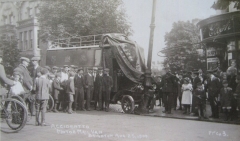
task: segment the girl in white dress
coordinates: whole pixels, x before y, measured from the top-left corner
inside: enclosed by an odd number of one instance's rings
[[[10,94],[13,95],[20,95],[25,93],[24,89],[20,81],[21,81],[20,78],[21,80],[21,75],[17,72],[16,72],[13,74],[14,80],[16,83],[16,85],[12,86],[10,89]]]
[[[190,79],[188,78],[184,78],[184,84],[182,84],[182,105],[183,105],[185,110],[183,114],[187,114],[188,113],[189,115],[190,111],[190,106],[192,102],[191,103],[192,95],[192,90],[193,90],[191,82],[190,84]]]

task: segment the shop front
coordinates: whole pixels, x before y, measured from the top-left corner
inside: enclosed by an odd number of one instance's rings
[[[206,50],[206,55],[207,69],[210,70],[216,69],[217,67],[221,69],[222,71],[226,71],[228,67],[230,67],[232,63],[236,64],[237,69],[240,68],[240,11],[235,11],[237,12],[231,12],[211,17],[200,21],[198,24],[200,31],[202,44],[203,46]]]

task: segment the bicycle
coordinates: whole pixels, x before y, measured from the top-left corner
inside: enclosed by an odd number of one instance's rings
[[[4,98],[3,94],[2,96],[0,110],[1,110],[1,131],[5,132],[4,131],[5,127],[6,129],[4,122],[2,120],[3,119],[5,120],[8,126],[9,127],[16,132],[20,131],[26,124],[27,120],[27,110],[25,106],[19,101],[15,99],[11,98]]]
[[[54,105],[54,101],[53,97],[49,94],[48,104],[47,107],[47,111],[49,112],[53,110]],[[16,99],[23,103],[26,107],[27,109],[27,105],[23,99],[23,98],[17,95],[13,95],[15,96],[12,96],[12,98]],[[35,97],[31,95],[29,97],[31,96],[35,101]]]

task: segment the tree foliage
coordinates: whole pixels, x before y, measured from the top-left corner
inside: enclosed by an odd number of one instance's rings
[[[13,69],[18,65],[18,63],[20,56],[20,52],[18,48],[17,47],[17,40],[15,39],[1,39],[0,42],[0,49],[3,50],[3,62],[2,62],[5,68],[6,73],[10,75],[13,73]]]
[[[214,3],[212,6],[213,9],[218,10],[223,10],[227,9],[231,2],[232,2],[236,3],[234,4],[234,8],[240,9],[240,0],[218,0],[215,2]]]
[[[89,35],[107,33],[123,33],[127,35],[133,33],[130,27],[130,23],[127,20],[127,16],[124,9],[122,0],[50,0],[43,3],[40,8],[40,12],[38,16],[39,21],[41,29],[41,38],[44,39],[50,39],[48,40],[55,39],[61,37],[71,37]]]
[[[202,48],[201,47],[200,43],[199,45],[200,39],[199,31],[195,23],[200,20],[195,19],[193,22],[188,22],[180,21],[173,23],[173,27],[172,27],[171,31],[165,34],[165,42],[166,48],[162,52],[166,55],[166,59],[164,61],[164,66],[169,65],[172,71],[176,71],[182,69],[190,70],[196,68],[196,69],[201,68],[203,69],[205,65],[204,64],[204,57],[199,55],[198,51]]]

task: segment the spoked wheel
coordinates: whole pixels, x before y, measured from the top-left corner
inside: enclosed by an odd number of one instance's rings
[[[22,103],[15,99],[5,99],[4,102],[3,107],[4,117],[1,117],[5,119],[9,127],[14,130],[17,131],[21,130],[25,125],[27,121],[27,110],[26,108]]]
[[[121,105],[124,112],[129,114],[133,112],[135,107],[135,105],[134,101],[132,97],[128,95],[124,95],[121,102]]]
[[[13,95],[15,96],[10,97],[19,101],[27,108],[27,104],[25,102],[23,98],[17,95]]]
[[[47,108],[48,113],[49,112],[53,110],[54,104],[54,100],[52,96],[50,94],[49,97]]]

